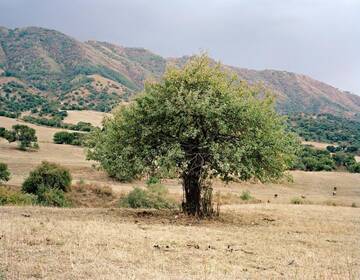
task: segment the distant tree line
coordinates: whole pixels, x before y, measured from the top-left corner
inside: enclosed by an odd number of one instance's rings
[[[333,153],[327,150],[321,150],[313,148],[309,146],[304,146],[300,152],[297,160],[293,166],[292,169],[308,171],[325,171],[342,170],[346,170],[353,173],[360,173],[360,163],[357,163],[355,159],[354,154],[341,151],[337,151]]]
[[[360,150],[360,121],[356,120],[351,120],[343,117],[335,116],[330,114],[308,115],[301,114],[289,116],[287,121],[289,130],[290,130],[296,133],[306,141],[315,141],[341,144],[353,147],[349,149],[355,149]]]

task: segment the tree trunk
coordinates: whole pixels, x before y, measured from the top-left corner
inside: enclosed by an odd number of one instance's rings
[[[196,215],[200,217],[204,217],[205,216],[209,217],[213,215],[212,198],[212,188],[205,185],[201,177],[201,165],[188,169],[190,169],[182,175],[185,200],[182,205],[184,212],[190,215]]]
[[[201,192],[200,173],[191,172],[186,174],[184,174],[183,177],[183,185],[185,196],[185,200],[183,203],[183,210],[187,213],[193,215],[201,215]]]

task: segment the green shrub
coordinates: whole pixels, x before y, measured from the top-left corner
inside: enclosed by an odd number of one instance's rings
[[[160,179],[156,177],[152,176],[150,176],[146,182],[147,185],[150,186],[148,185],[160,184]]]
[[[349,171],[349,172],[354,173],[360,173],[360,163],[358,162],[359,163],[354,163],[351,165],[347,167]]]
[[[296,205],[304,204],[304,200],[300,198],[296,197],[297,198],[292,198],[291,200],[291,204],[298,204]]]
[[[22,186],[22,190],[27,193],[30,193],[38,195],[39,191],[39,187],[43,187],[49,189],[57,189],[65,192],[69,191],[72,178],[70,172],[65,168],[57,164],[46,162],[42,162],[39,166],[34,169],[36,170],[31,171],[29,176],[24,182]]]
[[[147,189],[143,189],[136,187],[128,194],[120,199],[119,207],[137,208],[143,208],[166,209],[172,209],[176,208],[176,203],[168,197],[168,191],[164,186],[160,185],[148,185]]]
[[[247,190],[245,190],[245,192],[244,190],[240,196],[241,199],[247,201],[252,199],[252,197],[249,191]]]
[[[38,204],[40,204],[44,206],[63,207],[70,207],[71,205],[70,201],[65,197],[65,192],[59,189],[49,188],[42,186],[38,188],[37,199]]]
[[[35,195],[27,194],[20,192],[9,190],[5,188],[0,188],[0,205],[32,205],[36,203],[36,197]]]
[[[55,144],[63,144],[76,145],[78,146],[82,145],[83,139],[85,135],[84,133],[71,132],[63,131],[59,131],[61,132],[56,132],[53,137],[53,140]]]
[[[351,207],[356,208],[357,208],[357,205],[354,201],[351,205]]]
[[[10,178],[10,172],[8,171],[8,167],[5,163],[1,163],[0,161],[0,183],[5,182],[3,181],[8,181]]]

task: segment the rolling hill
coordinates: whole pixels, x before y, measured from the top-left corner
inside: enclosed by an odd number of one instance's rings
[[[30,110],[32,114],[42,114],[54,113],[58,107],[64,110],[73,109],[90,109],[100,111],[108,111],[121,101],[126,101],[143,88],[144,81],[150,79],[159,79],[169,64],[175,64],[180,65],[187,61],[189,57],[166,59],[147,50],[140,48],[128,48],[104,42],[93,41],[81,42],[57,31],[36,27],[13,29],[0,27],[0,111],[5,112],[18,113]],[[287,114],[296,113],[308,113],[312,114],[327,113],[348,117],[360,116],[360,96],[341,91],[333,87],[304,75],[282,71],[268,70],[258,71],[228,66],[223,66],[239,74],[240,78],[251,83],[261,82],[274,91],[277,97],[277,110],[281,113]]]

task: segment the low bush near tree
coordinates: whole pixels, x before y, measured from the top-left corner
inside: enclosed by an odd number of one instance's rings
[[[32,171],[31,171],[29,176],[24,182],[22,186],[22,190],[27,193],[37,194],[40,189],[58,189],[65,192],[69,191],[72,178],[69,170],[57,164],[44,161],[37,167]]]
[[[36,168],[31,172],[29,176],[24,182],[22,186],[22,192],[28,193],[36,195],[38,203],[43,205],[50,206],[65,207],[70,205],[65,196],[65,192],[69,192],[72,178],[70,173],[67,169],[56,164],[47,162],[43,162]]]
[[[176,209],[176,204],[173,200],[168,197],[168,191],[165,186],[159,185],[148,185],[147,189],[143,189],[136,187],[128,194],[120,199],[119,207],[136,208],[143,208],[164,209]]]

